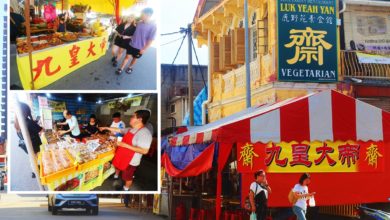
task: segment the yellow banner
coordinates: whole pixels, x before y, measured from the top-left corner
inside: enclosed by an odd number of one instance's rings
[[[66,104],[65,102],[61,102],[48,100],[49,105],[52,109],[52,112],[64,112],[62,111],[66,110]]]
[[[34,89],[40,89],[58,80],[81,67],[104,56],[106,52],[108,45],[107,41],[108,37],[106,36],[102,36],[57,46],[39,51],[33,52],[32,58],[33,74],[33,79],[31,79],[29,63],[29,56],[25,54],[17,57],[17,64],[20,78],[24,89],[27,90],[31,90],[32,86],[31,82],[34,81]]]
[[[245,173],[252,172],[263,169],[271,173],[291,173],[314,172],[320,173],[323,172],[332,172],[336,173],[345,172],[383,172],[385,163],[385,143],[381,142],[341,141],[332,142],[330,141],[322,142],[317,141],[311,142],[304,141],[302,142],[296,142],[291,142],[273,143],[263,144],[259,143],[253,144],[249,143],[243,144],[238,144],[237,150],[238,156],[238,170]]]
[[[65,8],[66,6],[70,7],[74,5],[86,5],[91,7],[91,11],[98,13],[109,14],[115,14],[114,4],[110,1],[104,0],[65,0],[64,3]],[[135,0],[120,0],[119,3],[120,11],[123,9],[127,9],[131,7],[139,1]],[[57,3],[57,9],[60,10],[62,9],[61,2],[61,1]]]

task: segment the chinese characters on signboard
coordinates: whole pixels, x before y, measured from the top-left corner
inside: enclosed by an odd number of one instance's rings
[[[337,14],[336,0],[323,0],[319,1],[307,0],[278,0],[278,76],[280,81],[296,81],[319,82],[333,82],[337,81],[338,73],[338,56],[337,33]]]
[[[40,89],[54,82],[68,74],[87,64],[96,60],[105,55],[107,48],[107,37],[102,36],[76,42],[42,51],[33,52],[32,67],[33,76],[32,80],[29,67],[29,57],[25,55],[19,56],[17,58],[17,63],[19,72],[19,76],[22,82],[24,89],[31,89],[31,84],[33,81],[35,89]]]
[[[383,171],[384,167],[384,147],[382,142],[370,142],[339,141],[335,142],[299,142],[283,143],[253,144],[247,143],[238,145],[237,151],[238,159],[238,169],[242,172],[252,172],[261,169],[267,170],[267,172],[282,173],[311,172],[374,172]]]

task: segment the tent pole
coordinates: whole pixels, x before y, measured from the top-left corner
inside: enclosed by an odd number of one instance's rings
[[[25,9],[26,33],[27,42],[29,59],[29,63],[31,82],[31,89],[34,90],[34,79],[33,75],[32,52],[31,38],[30,19],[30,0],[25,0]]]
[[[179,195],[182,195],[182,178],[180,178],[179,181]]]
[[[173,177],[169,176],[169,185],[168,200],[169,200],[168,202],[169,218],[170,219],[172,220],[173,214],[173,206],[172,208],[173,204]]]

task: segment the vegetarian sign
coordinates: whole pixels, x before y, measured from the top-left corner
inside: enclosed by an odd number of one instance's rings
[[[305,141],[301,142],[292,141],[288,143],[284,142],[280,143],[275,143],[271,142],[266,144],[256,143],[257,144],[245,143],[240,143],[237,148],[238,162],[238,170],[243,173],[251,173],[259,169],[263,169],[271,173],[300,173],[304,172],[331,173],[374,172],[383,172],[385,163],[385,144],[382,142],[338,141],[333,142],[329,141],[323,142],[318,141],[310,142]]]
[[[333,82],[337,81],[338,73],[338,57],[337,34],[337,14],[336,0],[277,0],[278,26],[278,76],[280,81],[294,81],[317,82]]]

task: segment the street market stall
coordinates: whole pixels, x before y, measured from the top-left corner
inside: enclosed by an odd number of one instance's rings
[[[123,129],[128,126],[130,119],[136,110],[147,109],[148,104],[155,104],[156,95],[152,94],[135,95],[119,94],[28,94],[25,102],[17,103],[16,112],[16,119],[15,128],[17,133],[21,132],[18,136],[23,138],[25,151],[29,155],[33,172],[37,174],[36,179],[42,190],[53,191],[89,191],[93,190],[106,191],[113,191],[112,183],[105,181],[116,172],[112,162],[117,148],[117,144],[123,134],[107,131],[98,128],[109,127],[113,124],[113,115],[118,115],[124,126]],[[147,156],[155,158],[156,144],[152,145],[149,150]],[[153,115],[153,121],[149,121],[148,127],[152,133],[156,115]],[[29,119],[22,120],[25,116],[30,110],[32,114],[27,114]],[[18,184],[20,180],[14,179],[13,185]],[[27,178],[21,174],[20,178]]]
[[[25,90],[29,90],[40,89],[45,87],[78,69],[90,63],[99,59],[105,55],[108,48],[108,40],[109,36],[107,31],[110,27],[103,25],[99,19],[103,16],[115,16],[118,24],[122,10],[127,9],[137,3],[137,1],[129,1],[117,0],[113,2],[105,0],[86,1],[70,0],[50,0],[35,6],[38,13],[34,13],[35,10],[24,10],[24,18],[31,18],[33,19],[26,19],[25,28],[25,32],[26,36],[17,39],[17,64],[19,76],[22,85]],[[87,14],[94,13],[98,19],[87,21]],[[31,8],[30,1],[26,0],[24,3],[24,8]],[[61,14],[56,13],[61,10]]]
[[[56,33],[31,37],[31,42],[33,50],[32,55],[32,61],[34,64],[33,73],[33,77],[31,80],[29,60],[28,47],[26,38],[21,38],[17,39],[18,54],[16,59],[20,78],[24,89],[32,89],[31,82],[35,83],[33,88],[37,89],[42,88],[54,82],[68,74],[104,56],[108,47],[108,36],[105,34],[101,36],[95,35],[68,32],[64,33]]]
[[[225,171],[233,166],[240,175],[239,186],[239,204],[244,207],[250,184],[254,181],[253,173],[261,169],[265,170],[268,174],[267,178],[273,192],[270,196],[268,206],[273,207],[290,207],[288,196],[290,190],[298,181],[300,175],[305,172],[312,173],[312,183],[310,187],[312,192],[317,192],[316,199],[317,206],[325,206],[383,202],[387,202],[390,197],[390,191],[388,185],[390,181],[390,162],[386,161],[390,154],[390,113],[384,111],[361,101],[331,90],[327,90],[302,97],[290,99],[273,104],[268,104],[250,108],[212,123],[191,130],[185,133],[177,135],[171,138],[169,147],[162,156],[162,165],[172,178],[196,177],[203,173],[216,172],[215,198],[211,201],[216,210],[208,210],[203,207],[192,209],[190,215],[197,211],[199,215],[216,215],[217,219],[222,215],[221,205],[223,205],[224,215],[240,215],[239,212],[231,212],[226,206],[223,180]],[[229,178],[235,177],[231,174]]]
[[[111,175],[115,172],[115,168],[110,163],[113,158],[116,147],[116,138],[106,135],[98,135],[90,137],[80,142],[68,137],[62,138],[56,137],[50,130],[43,135],[42,139],[50,138],[50,142],[43,145],[39,155],[40,165],[40,179],[42,184],[46,185],[48,190],[53,191],[89,191],[99,186]]]

